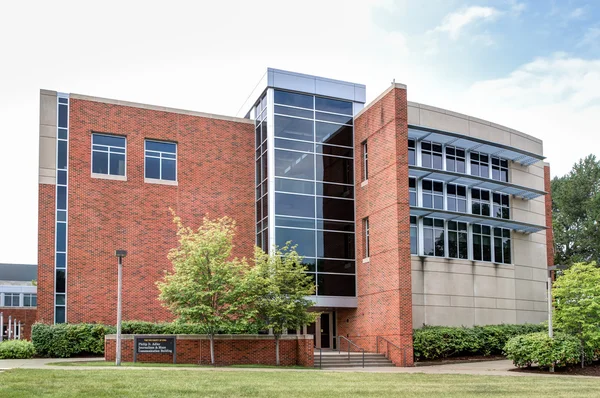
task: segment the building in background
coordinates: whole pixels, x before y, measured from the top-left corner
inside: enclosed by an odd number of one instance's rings
[[[167,321],[172,316],[158,303],[155,283],[170,266],[166,255],[177,243],[170,207],[189,225],[198,225],[206,213],[211,217],[231,216],[238,222],[235,255],[251,257],[254,243],[266,250],[292,240],[316,282],[315,309],[323,313],[318,321],[301,332],[314,334],[316,347],[333,348],[338,335],[347,337],[370,352],[384,338],[401,348],[412,362],[412,329],[424,325],[463,325],[538,322],[546,317],[545,288],[547,246],[546,231],[550,217],[544,201],[550,183],[544,176],[542,141],[517,131],[468,116],[408,101],[406,86],[395,83],[367,106],[365,85],[269,69],[244,108],[247,117],[237,118],[42,90],[40,108],[39,320],[43,322],[98,322],[115,324],[116,272],[115,248],[128,250],[124,271],[124,320]]]
[[[8,329],[10,320],[11,329],[10,338],[18,338],[29,339],[31,334],[31,325],[36,321],[37,301],[37,266],[29,264],[6,264],[0,264],[0,314],[2,314],[0,325],[0,334],[4,340],[9,337]],[[15,320],[17,323],[15,330],[14,324]]]

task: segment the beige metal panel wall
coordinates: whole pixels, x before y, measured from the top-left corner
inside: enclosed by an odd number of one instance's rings
[[[56,185],[56,141],[57,125],[57,93],[54,91],[40,90],[40,109],[39,132],[39,183]]]

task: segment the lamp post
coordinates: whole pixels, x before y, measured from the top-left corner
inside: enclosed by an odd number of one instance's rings
[[[116,250],[115,255],[118,259],[118,289],[117,312],[117,329],[116,352],[116,366],[121,366],[121,324],[122,302],[122,277],[123,259],[127,254],[127,250]]]
[[[553,312],[552,289],[552,281],[553,271],[558,270],[563,270],[569,267],[562,265],[554,265],[548,267],[548,282],[547,280],[548,287],[547,291],[548,313],[548,334],[550,338],[553,338]],[[550,368],[550,372],[554,372],[554,364]]]

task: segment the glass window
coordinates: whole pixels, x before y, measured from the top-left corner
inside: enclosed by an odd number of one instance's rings
[[[302,256],[315,257],[315,230],[309,230],[284,228],[276,227],[276,240],[275,244],[280,247],[284,246],[290,240],[292,245],[297,245],[297,252]]]
[[[275,137],[279,137],[314,142],[314,122],[311,120],[307,120],[282,116],[275,116],[274,119],[275,123],[274,132]]]
[[[308,194],[315,194],[315,183],[311,181],[291,180],[286,179],[282,178],[275,178],[275,190],[277,191],[293,193]],[[268,184],[262,183],[266,186]]]
[[[490,191],[477,189],[473,188],[471,192],[472,196],[472,214],[474,214],[486,216],[490,216]]]
[[[482,177],[489,178],[489,155],[477,152],[471,152],[470,157],[471,171],[471,175],[473,175]]]
[[[409,202],[410,206],[417,206],[417,185],[416,178],[409,177]]]
[[[466,259],[468,258],[468,237],[467,224],[463,222],[449,221],[448,224],[448,243],[449,257],[455,258]]]
[[[66,321],[66,313],[64,305],[63,307],[56,306],[58,307],[55,307],[55,323],[65,323]]]
[[[349,126],[323,122],[315,122],[316,130],[316,142],[321,142],[327,144],[345,146],[349,147],[353,145],[353,128]]]
[[[492,157],[492,179],[501,181],[508,182],[508,160],[496,157]]]
[[[4,296],[4,306],[7,307],[18,307],[20,304],[20,294],[18,293],[5,293]]]
[[[317,271],[320,272],[334,273],[353,274],[355,273],[355,262],[351,260],[341,260],[321,259],[317,259]]]
[[[429,256],[437,256],[441,257],[445,256],[444,219],[423,218],[423,247],[424,255]]]
[[[493,196],[493,216],[497,218],[510,219],[510,214],[509,195],[507,194],[493,193],[492,198]]]
[[[501,228],[494,228],[494,260],[496,263],[500,263],[511,264],[511,232],[509,229]]]
[[[274,113],[299,117],[312,119],[313,117],[314,112],[312,110],[308,110],[286,107],[288,106],[283,106],[275,105],[274,109]]]
[[[355,238],[353,233],[336,232],[326,231],[317,231],[317,257],[338,259],[355,259]]]
[[[355,227],[353,222],[340,221],[322,220],[317,220],[317,229],[324,230],[337,231],[350,232],[354,232]]]
[[[363,161],[363,181],[368,179],[368,152],[367,141],[366,141],[362,143]]]
[[[164,142],[145,140],[145,177],[147,178],[173,181],[177,181],[177,143]]]
[[[413,254],[417,254],[418,252],[418,233],[417,220],[416,216],[410,216],[410,253]]]
[[[312,154],[282,150],[275,150],[275,176],[313,180],[315,177],[314,162],[314,155]]]
[[[416,165],[416,144],[415,140],[409,139],[408,142],[408,161],[409,165]]]
[[[279,193],[275,193],[275,214],[280,215],[315,218],[315,198],[312,196],[298,195]]]
[[[451,146],[446,146],[446,170],[461,173],[465,173],[466,158],[464,149]]]
[[[352,158],[354,156],[352,147],[343,147],[326,145],[320,144],[316,144],[316,153],[325,154],[323,155],[339,156],[348,157]]]
[[[125,137],[114,136],[98,134],[92,134],[92,172],[98,174],[115,175],[124,176],[126,172],[126,141]]]
[[[317,207],[317,218],[322,219],[339,220],[354,221],[354,201],[352,200],[339,199],[326,197],[316,197]]]
[[[68,148],[67,141],[62,140],[58,140],[57,157],[57,168],[60,169],[66,169],[67,167]]]
[[[37,295],[35,294],[30,294],[26,293],[23,297],[24,303],[23,301],[23,306],[28,307],[33,307],[37,306]]]
[[[275,148],[295,150],[305,152],[314,152],[314,144],[310,143],[285,139],[275,138]]]
[[[492,261],[491,236],[491,227],[489,226],[477,224],[472,224],[473,234],[472,232],[473,240],[473,259],[479,261]]]
[[[347,198],[351,199],[354,198],[354,186],[350,185],[332,184],[324,183],[316,183],[316,191],[317,195],[343,198]]]
[[[369,220],[370,219],[367,218],[363,219],[364,231],[364,258],[368,258],[370,254],[369,229]]]
[[[318,120],[333,122],[333,123],[346,124],[352,125],[353,121],[353,120],[352,116],[345,116],[319,112],[315,112],[315,119]]]
[[[274,100],[275,104],[280,104],[304,108],[313,109],[313,96],[277,90],[274,90]]]
[[[442,209],[444,208],[443,199],[444,201],[443,188],[443,182],[438,181],[426,180],[422,180],[422,187],[423,207],[429,208]]]
[[[465,213],[467,212],[466,205],[467,207],[467,189],[465,186],[452,184],[447,184],[447,210]]]
[[[321,296],[355,296],[356,288],[356,279],[355,275],[331,274],[317,274],[317,294]]]
[[[353,115],[352,107],[353,109],[352,102],[350,102],[320,97],[315,97],[315,109],[317,110],[342,114],[349,115]]]
[[[438,143],[427,141],[422,141],[421,144],[422,167],[424,167],[442,170],[443,168],[442,161],[443,157],[442,152],[442,145]]]
[[[316,180],[320,181],[338,183],[350,185],[354,183],[353,174],[353,159],[320,155],[316,155]]]

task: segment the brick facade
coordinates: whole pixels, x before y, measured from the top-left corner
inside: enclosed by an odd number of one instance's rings
[[[21,339],[31,340],[31,327],[34,322],[35,324],[37,309],[35,308],[26,308],[18,307],[20,308],[10,307],[0,307],[0,311],[3,315],[4,321],[4,331],[8,326],[8,319],[10,315],[13,321],[21,322],[22,331],[21,332]]]
[[[188,227],[198,228],[205,214],[212,218],[228,216],[238,222],[233,255],[252,257],[254,241],[254,124],[173,112],[168,112],[80,99],[71,97],[70,106],[68,229],[67,319],[68,323],[89,322],[116,324],[117,259],[113,256],[115,248],[129,251],[124,261],[123,320],[169,321],[173,317],[157,300],[158,292],[155,283],[170,266],[167,256],[168,251],[177,245],[176,229],[169,208],[173,209]],[[54,231],[54,185],[40,184],[39,282],[40,322],[53,322],[54,261],[53,257]],[[91,178],[91,137],[92,131],[125,136],[127,140],[127,181]],[[151,139],[177,142],[178,186],[144,182],[144,139]]]
[[[399,359],[404,354],[393,354],[394,348],[390,348],[390,358],[398,365],[412,366],[412,303],[410,247],[408,179],[408,137],[406,88],[393,86],[355,119],[355,151],[357,159],[362,159],[363,143],[367,139],[369,170],[368,183],[363,183],[363,162],[355,162],[356,196],[357,244],[357,277],[358,309],[338,310],[338,334],[346,336],[371,352],[376,350],[376,336],[383,337],[406,352],[406,363]],[[363,219],[369,217],[370,235],[370,259],[364,259],[364,236]],[[384,349],[385,343],[380,339],[380,350]]]
[[[215,339],[215,365],[220,366],[251,364],[276,365],[275,342],[273,336],[258,335],[254,336],[244,335],[217,335]],[[295,365],[310,367],[314,367],[314,359],[313,336],[282,336],[280,342],[280,366],[291,366]],[[176,337],[176,362],[184,364],[211,365],[210,353],[210,342],[208,336],[198,335],[186,335]],[[134,355],[134,344],[133,335],[123,335],[122,340],[122,362],[132,362]],[[148,362],[173,363],[173,356],[169,354],[137,354],[137,362]],[[105,361],[115,361],[115,353],[116,335],[110,335],[105,338]]]

